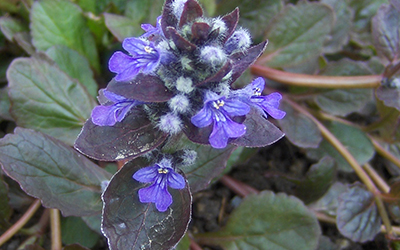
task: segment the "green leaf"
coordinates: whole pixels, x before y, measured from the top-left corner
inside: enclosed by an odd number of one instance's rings
[[[188,235],[186,233],[185,235],[178,244],[175,249],[176,250],[189,250],[190,248],[190,239]]]
[[[161,15],[162,9],[163,8],[164,0],[154,0],[150,1],[146,0],[138,0],[134,1],[128,1],[126,5],[125,12],[125,16],[129,17],[133,22],[135,24],[140,28],[140,24],[145,23],[150,23],[154,26],[156,22],[157,17]]]
[[[71,245],[66,246],[61,250],[91,250],[78,244],[73,244]]]
[[[8,221],[10,218],[12,214],[12,209],[10,205],[9,204],[8,190],[8,186],[1,178],[0,181],[0,200],[2,201],[0,204],[0,228],[4,229],[8,229],[9,227]]]
[[[283,194],[275,194],[269,191],[265,191],[255,195],[248,195],[242,202],[233,212],[230,216],[226,225],[223,229],[217,232],[199,234],[194,236],[202,243],[213,245],[219,245],[225,249],[234,250],[244,249],[275,250],[307,250],[316,249],[321,232],[319,224],[313,213],[297,198]]]
[[[19,58],[13,61],[7,72],[7,76],[9,83],[9,94],[12,104],[11,113],[15,119],[18,126],[30,128],[46,133],[72,146],[83,125],[86,120],[90,115],[92,109],[96,105],[93,98],[87,93],[86,89],[59,69],[57,65],[49,59],[43,53],[31,58]]]
[[[63,45],[75,50],[88,59],[92,67],[94,67],[99,73],[100,69],[99,58],[95,44],[95,40],[86,24],[86,21],[80,8],[71,2],[66,0],[44,0],[40,1],[35,1],[32,6],[31,13],[31,31],[34,46],[39,50],[44,51],[55,45]]]
[[[264,57],[269,59],[266,64],[271,67],[289,67],[298,65],[312,58],[316,58],[322,53],[323,45],[327,35],[330,33],[334,23],[334,15],[333,11],[329,6],[320,3],[301,1],[295,6],[288,4],[273,21],[269,27],[265,36],[269,41]]]
[[[323,110],[333,115],[344,116],[354,112],[359,112],[366,106],[368,102],[372,101],[372,89],[334,89],[318,95],[315,98],[317,105]],[[352,61],[348,59],[344,59],[339,61],[331,63],[322,71],[321,75],[342,76],[347,76],[368,75],[372,73],[364,62],[360,62]]]
[[[304,148],[317,148],[322,140],[321,134],[316,124],[309,118],[303,114],[295,111],[292,107],[283,101],[280,108],[286,112],[285,118],[278,121],[281,128],[290,142],[299,147]]]
[[[385,62],[394,62],[395,60],[399,60],[400,54],[400,12],[395,8],[391,5],[382,5],[379,9],[377,13],[372,20],[372,30],[373,42],[375,47],[377,51],[378,56]]]
[[[333,217],[336,216],[337,208],[339,204],[338,197],[347,190],[346,186],[339,182],[335,182],[329,189],[322,198],[321,198],[317,201],[309,205],[309,207],[316,211],[324,213]]]
[[[361,1],[357,0],[349,0],[349,6],[354,10],[354,16],[351,35],[351,40],[363,46],[367,46],[371,45],[373,40],[371,34],[371,20],[373,16],[377,13],[377,11],[382,4],[390,2],[387,0],[365,0]]]
[[[110,249],[150,249],[159,250],[172,249],[180,240],[186,232],[191,216],[191,196],[188,183],[185,188],[180,190],[174,189],[169,189],[173,202],[166,212],[159,212],[153,203],[140,203],[138,195],[138,190],[149,185],[131,179],[133,174],[142,167],[149,166],[148,162],[141,159],[136,159],[125,164],[121,170],[114,175],[109,184],[102,197],[104,204],[103,212],[102,231],[108,239]]]
[[[10,110],[11,105],[9,97],[7,91],[8,93],[8,88],[6,87],[0,89],[0,118],[3,119],[11,121],[14,119],[11,117]]]
[[[52,60],[56,62],[59,67],[72,78],[77,79],[81,84],[85,86],[88,91],[93,97],[97,96],[98,87],[87,59],[74,50],[64,46],[60,45],[56,45],[48,49],[46,53]]]
[[[335,122],[331,122],[326,126],[349,151],[355,158],[360,165],[362,165],[371,160],[375,153],[374,147],[369,139],[364,132],[354,127],[339,123]],[[339,170],[350,172],[354,170],[351,167],[343,157],[330,143],[323,139],[318,149],[309,149],[306,155],[313,159],[319,159],[326,155],[328,155],[335,159]]]
[[[201,5],[206,11],[208,15],[206,16],[213,16],[217,15],[215,14],[217,6],[216,0],[199,0],[199,1]]]
[[[81,218],[86,224],[89,228],[95,232],[97,232],[97,234],[102,235],[101,228],[101,222],[102,218],[101,214],[95,214],[97,215],[89,216],[82,216]],[[104,182],[101,184],[107,183],[109,182]]]
[[[135,37],[139,36],[144,33],[143,32],[139,25],[129,18],[124,16],[114,14],[104,13],[105,23],[107,27],[114,36],[121,42],[126,38],[129,37]]]
[[[324,44],[324,53],[335,53],[340,51],[344,45],[348,44],[349,38],[349,34],[351,30],[353,17],[354,17],[354,13],[351,8],[349,8],[347,1],[323,0],[320,2],[328,5],[332,7],[335,12],[335,24],[332,30],[328,40]]]
[[[365,242],[374,239],[376,235],[380,232],[381,222],[374,199],[374,195],[359,185],[354,185],[339,197],[339,204],[337,212],[337,226],[340,232],[340,233],[354,241],[359,242]]]
[[[305,178],[303,180],[292,182],[296,183],[296,187],[294,191],[296,196],[303,200],[307,204],[320,198],[327,192],[333,183],[336,176],[335,162],[330,156],[326,156],[317,163],[312,165],[306,174]]]
[[[65,144],[47,135],[28,129],[16,128],[14,134],[7,134],[4,138],[0,140],[0,162],[5,172],[12,178],[18,182],[26,193],[34,197],[42,199],[43,206],[60,209],[65,216],[80,216],[93,215],[101,212],[102,205],[100,198],[102,182],[109,180],[110,174],[87,159]]]
[[[96,233],[90,229],[88,227],[82,219],[78,217],[66,217],[61,219],[62,242],[67,245],[77,243],[81,245],[90,249],[90,248],[94,247],[100,238],[100,235]]]
[[[275,16],[280,12],[283,7],[283,2],[280,0],[223,0],[218,2],[217,15],[224,15],[234,10],[237,6],[240,11],[239,25],[245,28],[249,29],[252,36],[257,42],[260,42],[264,35],[270,23]]]
[[[0,17],[0,29],[1,31],[8,40],[12,42],[14,38],[15,34],[26,31],[30,31],[28,25],[24,23],[20,20],[16,18],[8,16],[2,16],[4,17]]]

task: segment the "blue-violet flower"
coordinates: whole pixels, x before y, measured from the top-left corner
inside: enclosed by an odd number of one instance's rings
[[[240,90],[234,91],[231,96],[233,99],[234,97],[238,98],[249,105],[257,108],[263,113],[266,118],[267,114],[276,119],[282,119],[287,113],[279,109],[279,103],[282,98],[281,94],[275,92],[265,96],[261,95],[265,85],[265,81],[262,77],[258,77],[251,83],[244,88]]]
[[[157,36],[164,36],[161,26],[161,16],[160,16],[156,18],[158,19],[157,20],[155,28],[153,25],[149,24],[141,24],[141,28],[146,32],[140,37],[149,37],[153,35]]]
[[[113,126],[117,122],[121,122],[125,118],[128,113],[133,107],[144,103],[136,100],[129,99],[111,92],[103,89],[103,95],[113,104],[107,105],[100,105],[95,107],[92,111],[91,115],[92,121],[95,125],[102,126]]]
[[[113,54],[109,61],[109,67],[110,71],[118,74],[115,78],[116,81],[128,81],[133,79],[140,71],[146,74],[154,71],[160,63],[161,57],[159,50],[155,46],[153,42],[147,41],[137,38],[127,38],[124,40],[122,45],[124,49],[130,53],[130,55],[127,55],[122,52],[118,51]]]
[[[245,115],[250,111],[250,107],[247,104],[236,98],[229,98],[222,96],[210,91],[205,93],[204,106],[198,113],[191,118],[191,121],[195,126],[200,128],[208,126],[213,122],[213,129],[209,137],[209,141],[212,147],[217,148],[226,148],[229,138],[237,138],[243,136],[246,131],[245,125],[236,122],[232,120],[232,117]]]
[[[168,190],[168,186],[174,189],[182,189],[185,187],[186,183],[184,179],[180,174],[176,173],[172,166],[171,160],[163,158],[159,163],[157,163],[154,165],[143,168],[137,171],[132,177],[136,180],[143,183],[152,183],[149,187],[142,188],[138,191],[139,197],[140,202],[144,203],[148,203],[150,202],[155,203],[157,210],[161,212],[165,212],[172,203],[172,197]]]

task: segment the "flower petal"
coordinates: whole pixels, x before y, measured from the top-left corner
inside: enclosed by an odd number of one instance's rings
[[[117,121],[115,117],[116,106],[112,105],[107,106],[103,106],[99,105],[101,106],[96,106],[92,111],[91,115],[92,121],[95,125],[102,126],[114,126]]]
[[[139,73],[140,69],[140,68],[133,64],[130,65],[130,67],[128,67],[123,71],[118,74],[117,75],[115,78],[116,81],[128,81],[133,79]]]
[[[110,101],[114,103],[122,102],[127,100],[127,98],[116,94],[105,89],[102,92],[105,97]]]
[[[264,90],[265,84],[265,82],[263,78],[261,77],[259,77],[254,80],[253,81],[251,84],[252,88],[253,89],[257,88],[261,90],[259,91],[260,93]]]
[[[144,183],[155,182],[158,174],[158,168],[156,165],[152,165],[154,166],[151,166],[139,169],[138,171],[133,174],[132,178],[140,182]]]
[[[250,112],[250,107],[245,103],[239,100],[235,99],[227,99],[222,109],[226,111],[229,116],[240,116],[245,115]]]
[[[111,57],[109,61],[109,70],[114,73],[120,73],[132,66],[130,65],[133,63],[135,63],[135,60],[131,57],[119,51],[116,51]]]
[[[263,97],[263,100],[259,104],[264,110],[266,112],[271,116],[276,119],[282,119],[286,114],[287,113],[278,109],[279,105],[279,102],[282,98],[281,94],[275,92],[271,94]]]
[[[186,185],[185,179],[181,175],[177,173],[173,170],[171,170],[167,177],[168,186],[175,189],[183,189]]]
[[[212,113],[211,109],[206,106],[205,106],[195,115],[191,118],[191,121],[195,126],[200,128],[205,127],[211,124],[213,120],[212,117],[213,114]]]
[[[140,202],[144,203],[155,202],[156,200],[157,193],[159,192],[159,186],[155,183],[147,187],[143,188],[138,191],[139,197]]]
[[[165,212],[172,203],[172,197],[170,193],[169,193],[167,189],[167,185],[163,186],[160,186],[157,191],[158,191],[156,194],[154,203],[155,203],[157,209],[161,212]]]
[[[142,54],[145,52],[143,48],[149,44],[147,43],[141,39],[133,37],[129,37],[131,38],[125,38],[121,46],[133,56],[140,54]]]
[[[209,141],[211,146],[215,148],[224,148],[228,145],[227,144],[229,137],[225,131],[222,122],[214,122],[214,124],[212,132],[209,137]]]

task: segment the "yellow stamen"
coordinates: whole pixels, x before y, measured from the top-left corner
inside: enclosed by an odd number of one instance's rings
[[[164,168],[159,168],[158,171],[158,173],[162,174],[166,174],[169,173],[169,170]]]
[[[151,53],[153,50],[151,47],[147,46],[145,46],[144,49],[147,53]]]
[[[219,100],[215,102],[213,102],[213,104],[214,108],[218,109],[223,106],[225,105],[223,104],[225,104],[223,100]]]

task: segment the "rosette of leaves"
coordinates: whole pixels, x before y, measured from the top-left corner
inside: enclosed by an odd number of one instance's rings
[[[209,137],[212,129],[212,125],[202,128],[198,128],[191,123],[190,118],[202,108],[204,101],[204,91],[211,90],[219,94],[230,90],[230,86],[263,52],[267,44],[266,41],[250,48],[251,39],[246,46],[234,44],[235,36],[239,15],[238,8],[221,18],[210,18],[203,16],[203,10],[196,0],[176,1],[167,0],[164,6],[159,25],[153,31],[157,33],[144,37],[167,55],[167,60],[162,61],[153,72],[146,74],[142,72],[136,75],[132,80],[124,81],[111,80],[105,90],[131,100],[135,100],[145,103],[131,109],[124,119],[112,126],[98,126],[90,119],[86,122],[75,144],[76,148],[85,155],[98,160],[107,161],[130,159],[135,158],[161,146],[170,136],[183,132],[191,141],[202,144],[209,144]],[[235,116],[235,122],[242,123],[246,126],[246,134],[242,137],[229,139],[229,143],[240,146],[259,147],[269,145],[282,137],[283,133],[259,113],[253,110],[245,116]],[[177,14],[177,2],[182,2],[182,10]],[[101,93],[99,99],[102,104],[108,105]],[[184,107],[170,104],[175,102],[188,104]],[[169,124],[166,115],[173,120]]]

